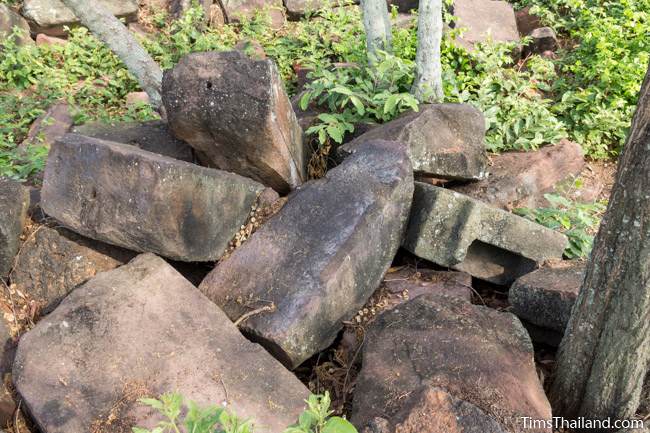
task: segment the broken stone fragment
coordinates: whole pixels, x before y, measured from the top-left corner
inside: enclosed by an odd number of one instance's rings
[[[151,252],[179,261],[211,261],[219,258],[240,226],[245,222],[258,195],[265,188],[261,184],[235,174],[203,167],[169,158],[128,145],[96,139],[76,134],[68,134],[53,145],[48,160],[42,192],[42,210],[76,232],[84,236],[136,251]]]
[[[34,121],[29,130],[27,137],[20,145],[21,149],[27,146],[47,146],[48,148],[57,140],[67,133],[73,125],[73,120],[71,111],[67,103],[57,103],[52,106],[43,114]]]
[[[567,140],[563,140],[555,146],[547,146],[535,151],[527,152],[507,152],[492,156],[487,179],[481,181],[458,186],[452,186],[451,189],[467,195],[492,206],[508,210],[519,207],[527,207],[532,208],[540,206],[544,200],[543,195],[553,189],[556,184],[579,175],[584,165],[583,151],[579,144]]]
[[[342,322],[351,319],[378,287],[400,244],[411,204],[413,189],[412,169],[405,147],[399,143],[373,140],[356,146],[355,153],[321,179],[305,184],[291,195],[287,204],[226,260],[220,262],[202,283],[200,289],[235,321],[240,321],[240,327],[248,336],[262,344],[287,366],[295,367],[330,344],[342,327]]]
[[[14,382],[25,406],[41,430],[48,433],[111,431],[116,426],[123,426],[125,432],[136,426],[151,428],[162,418],[158,412],[150,410],[137,401],[141,397],[156,397],[167,392],[177,392],[202,406],[213,405],[226,406],[241,418],[252,420],[257,430],[279,433],[296,420],[309,393],[306,387],[261,347],[246,340],[223,312],[163,260],[150,253],[137,257],[127,265],[100,274],[75,290],[52,312],[21,337],[13,370]]]
[[[483,178],[486,174],[487,157],[484,140],[485,134],[485,121],[481,112],[472,106],[465,104],[435,104],[421,106],[419,112],[410,112],[380,126],[374,128],[342,147],[340,152],[344,154],[352,151],[357,144],[373,139],[382,139],[398,141],[407,145],[410,153],[414,171],[419,174],[445,179],[474,180]]]
[[[38,302],[46,313],[50,311],[70,292],[76,287],[101,272],[111,270],[127,262],[136,254],[123,249],[85,238],[62,228],[54,229],[42,225],[26,240],[17,259],[11,280],[17,290],[27,295]]]
[[[578,295],[584,277],[586,262],[578,261],[572,261],[550,265],[520,277],[514,282],[509,291],[509,301],[515,314],[521,318],[535,325],[564,333],[565,328],[568,323],[573,305]]]
[[[173,69],[165,72],[163,80],[163,99],[172,133],[204,154],[210,165],[249,177],[271,187],[280,193],[285,193],[301,184],[306,178],[306,167],[301,130],[275,64],[269,59],[256,60],[239,51],[193,53],[183,57]]]
[[[119,122],[113,123],[91,122],[73,128],[72,132],[94,138],[132,145],[144,150],[187,162],[194,162],[193,148],[186,143],[173,137],[169,131],[168,124],[162,121],[155,120],[143,122]]]
[[[537,376],[533,356],[533,348],[527,333],[515,315],[471,304],[459,298],[423,295],[379,316],[367,332],[363,352],[363,366],[357,381],[353,404],[352,422],[361,430],[378,418],[387,419],[389,426],[387,433],[492,432],[522,433],[527,432],[550,433],[550,430],[525,429],[520,418],[550,419],[552,410]]]
[[[20,239],[25,223],[30,201],[29,190],[18,182],[0,177],[0,280],[4,279],[10,271],[14,263],[14,259],[20,245]]]
[[[443,266],[448,266],[468,273],[475,277],[499,284],[509,284],[520,276],[532,271],[541,262],[555,258],[561,258],[567,243],[567,237],[560,233],[513,214],[489,206],[460,193],[422,183],[416,182],[413,206],[406,237],[403,246],[415,255]]]
[[[533,30],[529,35],[532,39],[531,44],[524,49],[524,54],[537,53],[543,53],[549,51],[554,52],[558,47],[558,42],[556,33],[551,27],[541,27]]]
[[[221,0],[221,4],[224,12],[229,23],[238,23],[244,20],[249,20],[255,17],[258,12],[268,13],[270,21],[271,28],[278,29],[282,27],[286,21],[284,5],[282,0]]]

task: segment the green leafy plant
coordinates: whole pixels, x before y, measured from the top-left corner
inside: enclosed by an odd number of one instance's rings
[[[650,59],[648,36],[650,32],[650,0],[526,0],[518,2],[520,6],[532,5],[531,12],[542,17],[545,23],[555,28],[566,42],[555,63],[560,73],[552,88],[556,103],[552,110],[564,121],[571,138],[582,144],[588,155],[597,158],[607,158],[618,153],[624,142],[638,96],[639,89]]]
[[[592,248],[593,236],[599,225],[606,206],[603,202],[585,203],[576,202],[557,194],[545,194],[544,196],[549,203],[549,207],[533,209],[525,208],[514,209],[514,212],[545,226],[565,233],[569,240],[569,245],[563,254],[570,259],[588,256]]]
[[[317,133],[320,143],[324,144],[330,139],[337,143],[342,143],[345,132],[354,132],[355,124],[364,123],[382,123],[390,120],[406,110],[418,110],[418,102],[408,91],[413,78],[413,63],[382,52],[374,68],[361,67],[356,64],[332,69],[320,68],[310,74],[311,82],[307,84],[306,88],[300,99],[300,106],[304,111],[311,105],[326,109],[328,113],[319,115],[317,124],[307,130],[307,133]]]
[[[192,402],[185,403],[182,395],[175,393],[162,394],[161,399],[145,398],[138,400],[143,404],[156,410],[164,418],[151,430],[138,427],[131,428],[134,433],[253,433],[253,423],[249,420],[242,420],[224,408],[219,406],[201,407]],[[332,416],[329,393],[321,396],[311,395],[306,402],[308,407],[299,417],[298,423],[285,429],[285,433],[357,433],[356,429],[347,421],[340,417]]]
[[[550,89],[549,82],[557,78],[552,63],[537,56],[530,57],[524,68],[510,68],[513,63],[511,55],[516,46],[510,42],[501,44],[482,44],[473,55],[476,71],[475,76],[466,78],[463,84],[453,96],[460,102],[468,102],[482,110],[485,116],[487,129],[486,140],[489,150],[496,152],[511,150],[535,150],[546,144],[553,144],[566,137],[567,133],[563,123],[552,113],[552,101],[545,96]]]

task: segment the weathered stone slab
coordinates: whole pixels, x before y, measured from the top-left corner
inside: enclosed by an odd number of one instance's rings
[[[301,184],[307,178],[301,128],[299,126],[275,64],[269,59],[252,59],[240,51],[193,53],[183,57],[173,69],[165,72],[163,80],[163,99],[172,133],[206,155],[212,165],[221,169],[231,171],[254,179],[281,192],[287,192]]]
[[[492,207],[459,193],[419,182],[416,182],[412,213],[403,247],[420,257],[438,264],[467,272],[475,277],[499,284],[509,284],[520,276],[533,270],[539,263],[552,258],[561,258],[568,239],[562,234],[523,218]]]
[[[100,140],[76,134],[68,134],[52,146],[45,173],[41,206],[46,213],[84,236],[136,251],[156,253],[175,260],[186,261],[210,261],[219,258],[240,226],[245,222],[257,196],[264,188],[261,184],[235,174],[207,168],[162,156],[123,144]]]
[[[173,137],[169,130],[167,123],[155,120],[140,123],[138,122],[123,122],[111,123],[93,122],[75,127],[72,132],[99,139],[104,140],[132,145],[144,150],[179,160],[190,162],[194,162],[193,148],[186,143]]]
[[[0,177],[0,279],[4,279],[10,271],[13,265],[15,256],[20,246],[20,236],[23,230],[30,201],[29,194],[29,190],[18,183],[14,181]]]
[[[492,157],[487,179],[477,182],[450,187],[454,190],[496,207],[508,210],[519,207],[535,208],[542,204],[544,193],[550,192],[558,183],[579,175],[584,165],[583,151],[580,145],[566,139],[554,146],[547,146],[533,152],[506,152]]]
[[[152,427],[160,418],[160,414],[143,408],[136,398],[176,391],[202,405],[225,404],[240,417],[254,420],[257,430],[278,433],[297,419],[309,390],[259,346],[246,340],[223,312],[163,260],[149,253],[138,257],[128,264],[112,271],[101,273],[66,297],[58,307],[21,338],[13,370],[16,387],[29,411],[42,431],[50,433],[105,431],[120,427],[129,432],[132,426]]]
[[[23,4],[22,11],[23,16],[32,22],[34,29],[36,33],[45,33],[49,35],[56,36],[64,35],[65,33],[63,26],[78,23],[78,19],[71,10],[66,7],[61,0],[25,0]],[[138,11],[138,4],[136,0],[94,0],[117,16],[130,19],[135,17]]]
[[[456,28],[465,29],[464,33],[456,41],[466,48],[472,50],[475,43],[488,41],[501,42],[511,42],[519,40],[519,34],[514,11],[512,5],[505,1],[489,0],[454,0],[453,9],[453,14],[457,19],[454,24]]]
[[[485,131],[485,121],[481,112],[472,106],[465,104],[435,104],[421,106],[420,111],[407,113],[394,120],[372,129],[341,148],[342,153],[348,153],[359,143],[373,139],[381,139],[392,140],[404,143],[408,146],[414,170],[417,174],[423,174],[444,179],[474,180],[483,178],[486,174],[487,156],[484,143]]]
[[[261,311],[241,322],[241,329],[252,338],[259,341],[286,365],[294,367],[331,343],[342,326],[342,322],[351,319],[379,285],[400,244],[412,198],[413,178],[411,166],[405,147],[397,142],[375,141],[362,144],[341,165],[329,171],[325,178],[305,185],[294,192],[286,205],[226,260],[220,263],[199,287],[209,298],[222,307],[233,321],[247,313],[265,307],[274,311]]]
[[[13,33],[15,27],[17,27],[24,33],[18,37],[16,41],[18,45],[26,45],[35,43],[30,36],[30,28],[27,22],[17,13],[5,4],[0,4],[0,44],[10,35]]]
[[[135,253],[116,247],[88,239],[64,229],[53,229],[42,225],[36,232],[26,240],[16,261],[16,266],[12,275],[12,282],[19,291],[28,295],[42,306],[44,312],[49,312],[69,293],[76,287],[101,272],[111,270],[127,262],[134,257]]]
[[[352,423],[361,428],[382,418],[388,426],[387,432],[403,433],[474,432],[547,432],[551,430],[525,429],[520,417],[531,417],[535,419],[551,419],[551,409],[537,376],[533,359],[533,348],[529,338],[516,316],[484,307],[473,305],[461,299],[431,295],[424,295],[382,314],[367,332],[363,352],[363,366],[357,381],[353,405]],[[415,408],[428,408],[420,416]],[[434,429],[437,423],[448,428]],[[438,406],[438,410],[434,412],[428,410]]]
[[[584,277],[586,262],[575,261],[552,264],[518,278],[511,287],[509,293],[509,299],[513,313],[525,320],[541,327],[551,329],[563,333],[571,315],[571,310],[580,290]]]

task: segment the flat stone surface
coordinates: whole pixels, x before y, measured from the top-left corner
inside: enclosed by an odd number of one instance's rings
[[[499,284],[509,284],[520,276],[535,269],[538,263],[555,258],[561,258],[568,239],[562,234],[523,218],[490,206],[459,193],[427,184],[416,182],[412,211],[406,237],[403,246],[414,254],[442,266],[448,266],[468,273],[475,277]]]
[[[29,194],[29,190],[17,182],[0,177],[0,279],[4,279],[10,271],[14,263],[14,259],[20,245],[20,236],[23,230],[30,201]]]
[[[12,275],[12,282],[19,291],[28,295],[42,306],[44,312],[49,312],[69,293],[76,287],[99,273],[111,270],[127,262],[134,257],[136,253],[89,239],[83,237],[62,228],[53,229],[42,225],[25,242],[17,259],[16,266]]]
[[[283,193],[300,185],[306,178],[306,165],[301,131],[275,64],[271,59],[254,60],[241,51],[194,53],[184,56],[174,68],[165,72],[163,80],[163,98],[171,131],[176,136],[203,153],[213,166],[249,177]]]
[[[485,121],[481,112],[472,106],[465,104],[429,104],[420,106],[419,112],[410,112],[382,125],[372,129],[341,148],[340,153],[348,153],[359,143],[374,139],[392,140],[404,143],[408,146],[414,170],[418,174],[423,174],[444,179],[476,180],[485,177],[487,166],[487,157],[484,140],[485,134]]]
[[[584,278],[586,262],[577,261],[559,263],[544,267],[519,278],[512,285],[509,292],[509,300],[514,314],[536,325],[563,333],[570,318],[573,305],[577,297]]]
[[[23,18],[6,4],[0,4],[0,43],[4,41],[9,35],[13,33],[14,27],[20,28],[24,34],[17,38],[16,42],[20,45],[34,44],[34,42],[30,37],[30,28],[26,20]]]
[[[363,366],[357,381],[353,405],[352,422],[361,429],[377,417],[387,419],[395,428],[394,432],[499,432],[496,422],[507,432],[550,432],[550,430],[523,429],[522,417],[527,416],[537,419],[551,419],[551,409],[537,376],[533,359],[533,348],[529,338],[516,316],[484,307],[473,305],[461,299],[431,295],[424,295],[382,314],[367,332],[363,352]],[[448,424],[449,430],[429,428],[428,421],[412,407],[426,408],[431,423]],[[432,406],[445,406],[442,411],[431,412]],[[454,415],[463,429],[454,424]],[[439,388],[442,392],[430,388]]]
[[[465,194],[492,206],[508,210],[520,207],[536,208],[544,202],[544,193],[550,192],[559,183],[579,175],[584,165],[583,153],[580,145],[564,139],[557,145],[544,147],[536,151],[526,152],[507,152],[492,156],[487,179],[477,182],[450,187],[455,191]]]
[[[461,37],[455,40],[468,49],[472,49],[475,43],[480,42],[492,41],[497,42],[510,42],[519,40],[519,34],[514,11],[512,5],[505,1],[489,0],[454,0],[453,9],[453,15],[458,18],[455,24],[456,28],[466,29]]]
[[[73,12],[65,6],[61,0],[25,0],[22,9],[23,16],[32,21],[39,27],[45,28],[55,26],[61,26],[67,24],[77,23],[78,21]],[[136,0],[94,0],[103,6],[117,16],[126,16],[138,14],[138,4]]]
[[[382,283],[383,288],[390,293],[402,293],[406,291],[409,300],[425,294],[435,294],[448,296],[452,296],[471,301],[472,287],[471,276],[465,272],[447,271],[439,271],[428,269],[418,269],[407,267],[386,274]]]
[[[150,253],[138,257],[128,264],[112,271],[101,273],[66,297],[56,310],[42,320],[20,340],[13,371],[16,388],[40,429],[48,433],[129,431],[134,426],[151,427],[161,419],[160,415],[137,402],[138,398],[176,391],[201,405],[224,404],[241,418],[253,420],[257,431],[282,432],[287,425],[294,423],[309,392],[298,380],[259,346],[246,340],[223,312],[163,260]]]
[[[193,148],[186,143],[173,137],[166,123],[162,121],[155,120],[140,123],[138,122],[121,122],[111,123],[93,122],[75,127],[72,132],[99,139],[132,145],[141,149],[179,160],[190,162],[194,162]]]
[[[374,141],[362,144],[341,165],[329,171],[324,179],[305,184],[291,195],[287,204],[226,260],[220,263],[202,283],[199,288],[234,320],[260,308],[274,306],[274,311],[263,311],[242,322],[240,326],[245,333],[262,344],[286,365],[294,367],[330,344],[342,327],[342,321],[350,320],[378,287],[400,244],[410,207],[413,189],[412,169],[404,146],[394,142]]]
[[[186,261],[212,261],[220,257],[239,228],[245,222],[258,195],[264,188],[261,184],[235,174],[203,167],[165,157],[127,145],[91,138],[76,134],[69,134],[53,145],[48,159],[42,192],[42,210],[76,232],[85,236],[135,251],[156,253],[175,260]]]

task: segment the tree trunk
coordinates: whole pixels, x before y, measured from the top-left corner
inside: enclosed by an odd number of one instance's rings
[[[363,16],[363,21],[366,35],[367,49],[369,61],[372,65],[376,61],[377,57],[377,50],[381,50],[389,52],[392,50],[392,41],[391,26],[386,0],[361,0]]]
[[[627,140],[619,161],[616,179],[607,210],[595,240],[584,281],[559,351],[556,377],[550,392],[556,416],[572,418],[579,416],[598,419],[611,418],[621,419],[630,418],[637,410],[650,351],[650,69],[642,86],[637,108]]]
[[[442,15],[442,0],[419,0],[418,32],[418,44],[416,58],[416,75],[411,92],[421,102],[429,103],[440,102],[444,99],[442,84],[442,73],[440,53],[443,26]]]
[[[151,57],[121,22],[100,4],[93,1],[91,5],[87,0],[61,0],[96,37],[108,46],[122,61],[131,73],[135,76],[141,87],[149,96],[152,106],[160,112],[162,108],[161,90],[162,72],[159,66]]]

